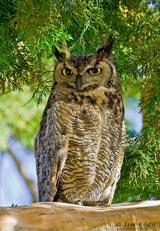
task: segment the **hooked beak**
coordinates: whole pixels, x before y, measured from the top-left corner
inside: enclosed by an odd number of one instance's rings
[[[77,90],[81,90],[82,84],[83,84],[82,81],[82,76],[81,75],[77,75],[76,78],[76,86]]]

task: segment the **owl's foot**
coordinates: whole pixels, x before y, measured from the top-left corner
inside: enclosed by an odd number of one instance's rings
[[[12,202],[11,207],[17,207],[18,205],[13,203]]]
[[[98,201],[84,201],[83,204],[85,206],[97,206]]]
[[[78,201],[66,202],[69,203],[77,205],[83,206],[85,204],[80,200],[76,200]]]
[[[76,204],[83,206],[85,204],[81,201],[77,201],[79,202]]]
[[[104,207],[109,207],[111,205],[109,204],[104,201],[98,201],[98,202],[97,206]]]
[[[83,204],[85,206],[93,206],[106,207],[111,206],[104,201],[84,201]]]
[[[83,206],[84,205],[83,201],[79,200],[72,201],[68,200],[65,200],[59,199],[56,201],[60,202],[72,204]]]

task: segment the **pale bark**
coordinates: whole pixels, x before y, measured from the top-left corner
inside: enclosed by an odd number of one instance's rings
[[[106,231],[117,231],[127,230],[131,231],[133,230],[137,231],[141,230],[156,231],[160,231],[160,201],[147,201],[138,203],[113,205],[110,207],[102,208],[104,207],[86,207],[56,202],[57,203],[36,203],[31,205],[19,207],[1,208],[0,211],[0,230],[3,231],[42,231],[40,230],[49,231]]]

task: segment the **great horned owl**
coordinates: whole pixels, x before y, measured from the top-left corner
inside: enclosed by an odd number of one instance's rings
[[[111,39],[93,54],[85,56],[68,56],[56,49],[55,54],[58,61],[55,67],[54,74],[55,81],[52,87],[48,102],[44,111],[39,130],[35,144],[35,152],[37,167],[39,198],[40,201],[61,201],[71,203],[87,205],[95,205],[102,204],[107,205],[111,204],[118,180],[119,180],[123,159],[125,130],[124,121],[124,109],[115,68],[110,57],[112,43]]]

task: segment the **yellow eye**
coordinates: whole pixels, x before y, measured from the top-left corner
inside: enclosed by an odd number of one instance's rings
[[[99,75],[101,73],[102,69],[100,68],[95,68],[97,67],[93,68],[90,68],[88,71],[89,74],[94,75]]]
[[[67,68],[62,70],[62,74],[65,76],[69,76],[68,77],[72,75],[73,73],[71,69]]]

